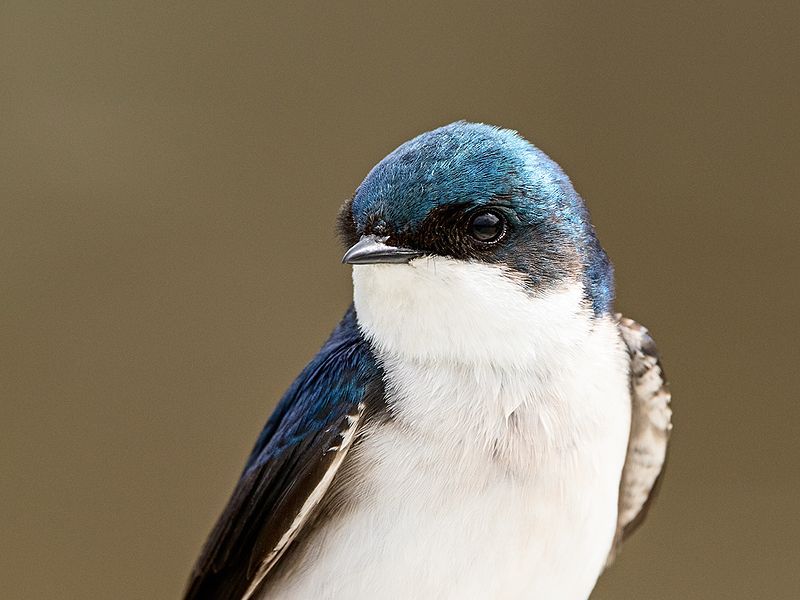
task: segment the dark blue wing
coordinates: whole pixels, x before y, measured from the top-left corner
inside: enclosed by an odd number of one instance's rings
[[[273,555],[280,539],[298,517],[308,496],[337,467],[336,456],[342,437],[353,426],[353,416],[368,406],[382,403],[383,393],[381,371],[357,326],[352,306],[322,349],[305,368],[282,398],[258,439],[229,502],[211,534],[193,571],[186,593],[185,599],[240,599],[262,575],[265,558]]]

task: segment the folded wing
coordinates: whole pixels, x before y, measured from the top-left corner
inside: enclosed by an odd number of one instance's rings
[[[193,570],[184,599],[236,600],[250,598],[302,529],[311,521],[353,442],[370,406],[382,402],[383,392],[380,370],[357,327],[352,306],[328,341],[291,386],[268,421],[253,450],[230,500],[211,534]]]
[[[618,315],[618,326],[630,356],[630,366],[632,413],[630,437],[626,459],[623,469],[620,490],[617,537],[609,558],[611,563],[619,546],[642,522],[653,499],[665,465],[668,443],[672,426],[671,421],[670,394],[655,343],[645,328],[634,321]]]

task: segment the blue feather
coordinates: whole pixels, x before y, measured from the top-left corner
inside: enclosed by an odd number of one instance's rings
[[[325,344],[298,376],[282,397],[258,438],[244,469],[244,473],[286,451],[304,439],[312,432],[324,430],[338,421],[363,399],[367,386],[381,375],[368,344],[358,329],[354,308],[351,306]]]
[[[259,437],[230,500],[211,534],[195,567],[185,595],[186,599],[216,598],[222,600],[241,598],[253,573],[254,567],[275,544],[298,513],[310,488],[314,487],[329,466],[332,454],[329,450],[341,441],[340,433],[350,425],[347,417],[362,402],[373,410],[384,405],[382,372],[357,326],[354,310],[351,306],[324,346],[297,378],[284,395]]]
[[[412,232],[421,226],[431,211],[444,206],[467,203],[476,207],[500,203],[511,209],[520,229],[538,230],[551,246],[538,248],[542,258],[547,252],[564,256],[577,255],[587,297],[598,315],[610,312],[613,299],[613,272],[611,264],[597,239],[584,203],[561,168],[543,152],[513,131],[488,125],[460,121],[423,134],[399,146],[372,169],[357,190],[352,202],[352,216],[357,229],[362,232],[377,216],[400,234]],[[528,238],[504,254],[510,266],[538,275],[537,248]],[[550,274],[566,276],[567,268]]]

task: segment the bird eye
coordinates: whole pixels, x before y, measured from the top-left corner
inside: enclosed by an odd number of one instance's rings
[[[504,234],[506,229],[504,219],[494,211],[482,211],[475,214],[471,219],[469,225],[469,234],[476,240],[485,243],[491,243],[500,239]]]

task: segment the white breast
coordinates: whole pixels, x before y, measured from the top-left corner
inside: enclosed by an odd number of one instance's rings
[[[354,267],[355,301],[360,325],[383,362],[391,420],[365,431],[347,472],[358,474],[347,485],[355,494],[353,503],[315,532],[296,568],[288,570],[267,595],[279,598],[533,598],[552,600],[587,598],[604,564],[615,532],[618,488],[626,449],[630,416],[627,358],[613,322],[593,318],[585,307],[578,282],[534,299],[501,267],[438,258],[417,260],[408,265],[375,265]]]

